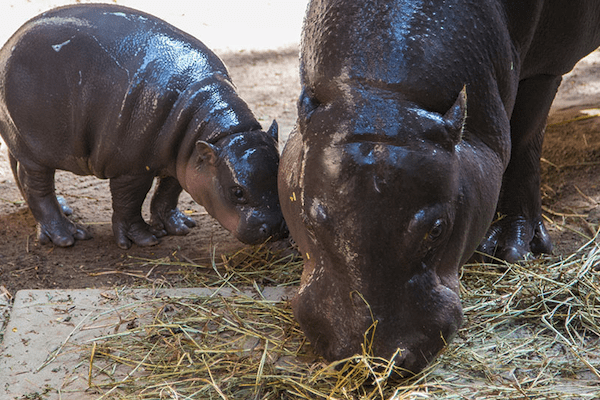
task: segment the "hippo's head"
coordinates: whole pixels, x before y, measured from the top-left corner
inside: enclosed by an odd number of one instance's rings
[[[279,160],[277,145],[278,128],[275,120],[268,132],[256,131],[238,133],[229,135],[212,144],[202,141],[198,141],[189,161],[185,165],[184,187],[198,203],[205,207],[208,213],[216,219],[242,242],[249,244],[260,244],[268,239],[275,240],[287,236],[287,228],[284,222],[278,199],[277,182],[277,175]]]
[[[279,177],[280,202],[291,234],[303,255],[305,264],[301,287],[293,302],[295,316],[315,349],[328,360],[338,360],[360,353],[366,331],[376,322],[366,339],[373,337],[374,355],[389,358],[396,355],[397,366],[416,373],[425,367],[454,336],[462,323],[462,309],[460,304],[458,270],[477,246],[493,215],[493,205],[481,212],[477,207],[485,197],[495,198],[498,188],[486,189],[485,176],[475,160],[471,160],[472,148],[462,136],[466,117],[466,91],[461,92],[453,105],[442,112],[428,111],[393,94],[375,89],[368,94],[370,101],[360,101],[367,95],[354,93],[322,102],[305,92],[300,99],[298,124],[283,153]]]

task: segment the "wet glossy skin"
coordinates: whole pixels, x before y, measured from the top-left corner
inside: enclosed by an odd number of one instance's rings
[[[226,68],[217,56],[196,39],[150,15],[115,5],[80,5],[52,10],[33,19],[17,31],[0,52],[0,131],[8,147],[16,179],[39,225],[39,240],[62,246],[72,245],[76,239],[90,238],[88,233],[64,217],[54,195],[53,173],[58,169],[110,179],[113,202],[113,229],[118,245],[127,249],[131,244],[152,245],[164,234],[186,234],[195,223],[177,210],[177,200],[183,186],[197,202],[210,201],[209,212],[242,241],[254,243],[282,236],[285,230],[277,199],[276,176],[278,165],[276,123],[265,133],[245,102],[237,95]],[[140,207],[155,176],[160,176],[160,184],[152,203],[152,226],[145,224],[140,213]],[[248,200],[243,205],[238,198],[229,194],[241,191]],[[258,154],[249,158],[246,153]]]
[[[395,357],[398,366],[417,373],[431,361],[456,332],[462,322],[458,277],[459,267],[467,261],[484,237],[483,251],[520,258],[529,251],[549,251],[550,245],[542,225],[537,190],[539,151],[532,142],[540,142],[544,121],[556,88],[553,82],[572,67],[575,61],[600,44],[597,29],[577,30],[581,37],[564,36],[574,22],[590,25],[579,13],[598,18],[596,2],[578,2],[575,11],[551,4],[542,12],[544,2],[460,1],[386,1],[311,0],[303,29],[301,56],[301,80],[303,91],[298,102],[298,123],[282,154],[279,181],[281,207],[291,232],[306,261],[300,292],[293,301],[294,313],[315,349],[331,361],[360,352],[365,333],[376,320],[373,351],[377,356]],[[486,235],[497,207],[508,214],[507,225],[494,225]],[[540,91],[536,82],[550,81],[549,89]],[[520,170],[519,179],[506,174],[512,168]]]

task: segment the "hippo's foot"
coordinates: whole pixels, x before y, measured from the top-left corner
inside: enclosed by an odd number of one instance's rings
[[[63,217],[59,220],[54,220],[47,223],[39,223],[37,229],[38,240],[42,244],[47,244],[52,243],[57,246],[62,247],[68,247],[74,245],[75,240],[86,240],[92,237],[85,229]]]
[[[528,254],[552,253],[552,245],[550,237],[540,217],[533,220],[529,220],[523,217],[505,217],[492,224],[487,233],[485,238],[478,247],[479,252],[492,257],[484,257],[486,261],[501,259],[511,263],[515,263],[524,260]]]
[[[157,212],[153,213],[151,218],[152,232],[159,237],[166,235],[187,235],[190,231],[190,229],[196,226],[196,222],[181,212],[178,208],[175,208],[170,210],[162,212]]]
[[[123,249],[129,249],[132,245],[134,243],[139,246],[144,247],[152,246],[158,244],[159,240],[152,230],[150,226],[144,222],[141,217],[133,222],[121,221],[117,221],[113,220],[113,232],[118,246]]]
[[[189,233],[191,228],[196,227],[196,222],[180,211],[177,207],[179,196],[182,190],[181,186],[175,178],[171,177],[161,177],[151,203],[151,223],[153,231],[159,236],[170,235],[185,235]]]

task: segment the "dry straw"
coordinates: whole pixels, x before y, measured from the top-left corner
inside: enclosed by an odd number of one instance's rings
[[[362,354],[329,365],[314,355],[294,319],[288,301],[267,301],[259,295],[251,297],[241,294],[229,297],[157,299],[149,322],[112,336],[97,339],[86,351],[90,366],[89,383],[101,399],[430,399],[600,399],[600,249],[595,240],[591,240],[576,253],[563,261],[534,261],[502,267],[484,264],[468,265],[463,268],[461,293],[466,317],[464,326],[455,340],[425,372],[402,382],[389,380],[396,368],[392,362],[370,356],[369,336],[376,327],[367,332]],[[257,294],[264,285],[297,284],[302,262],[292,255],[284,256],[261,246],[253,249],[246,249],[207,266],[197,266],[198,282],[211,287],[254,288]]]

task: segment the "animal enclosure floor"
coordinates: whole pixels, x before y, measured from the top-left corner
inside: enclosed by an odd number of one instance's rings
[[[108,182],[91,177],[78,177],[68,173],[58,173],[56,187],[74,209],[74,220],[90,229],[94,237],[66,249],[39,245],[35,238],[35,222],[15,185],[6,155],[6,146],[0,143],[0,343],[3,330],[9,323],[1,353],[0,372],[9,366],[17,375],[23,390],[41,393],[46,383],[41,376],[49,375],[51,385],[61,382],[76,365],[53,371],[57,362],[48,364],[36,374],[28,375],[42,366],[53,346],[60,346],[83,319],[89,322],[91,309],[98,310],[98,304],[110,304],[112,293],[143,298],[140,293],[156,293],[150,288],[136,293],[135,287],[185,288],[193,284],[193,268],[186,266],[190,262],[207,265],[224,253],[238,249],[243,246],[186,195],[182,196],[180,207],[197,220],[199,226],[186,237],[165,237],[156,247],[121,250],[115,245],[111,228],[111,207]],[[542,159],[542,198],[547,226],[555,245],[554,256],[565,258],[595,235],[600,226],[600,54],[596,51],[580,62],[574,71],[565,77],[549,119]],[[238,90],[266,129],[274,117],[279,123],[281,137],[285,137],[293,128],[296,117],[296,101],[300,92],[298,73],[298,47],[289,47],[285,49],[259,52],[248,51],[219,53],[229,68]],[[8,349],[19,345],[22,351],[37,348],[7,361]],[[114,314],[103,323],[96,323],[114,331],[119,317]],[[80,375],[72,375],[76,381],[85,387],[85,366],[80,365]],[[0,398],[6,394],[25,395],[30,393],[6,392],[3,380],[0,386]],[[56,340],[51,347],[42,334],[47,335]],[[476,376],[477,383],[487,385],[487,381]],[[9,318],[13,296],[16,305]],[[73,299],[77,299],[76,309],[71,309]],[[148,204],[144,208],[144,216],[148,216]],[[17,390],[12,382],[8,390]],[[166,261],[159,266],[156,260]],[[62,399],[69,399],[66,392]]]
[[[74,290],[20,290],[15,297],[12,316],[0,348],[0,398],[7,399],[47,399],[75,400],[98,399],[99,393],[89,386],[90,373],[89,364],[84,358],[89,355],[81,349],[92,340],[107,335],[125,331],[135,324],[147,323],[154,310],[152,302],[157,299],[196,296],[204,297],[219,296],[232,296],[232,288],[224,288],[220,290],[198,288],[194,289],[140,289],[104,290],[96,289]],[[267,299],[277,301],[290,295],[290,289],[267,288],[259,293],[251,289],[246,292],[246,296],[263,296]],[[126,378],[126,373],[114,375],[122,379]]]

